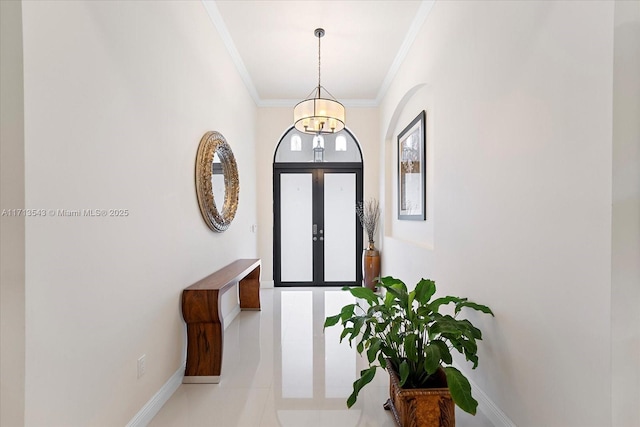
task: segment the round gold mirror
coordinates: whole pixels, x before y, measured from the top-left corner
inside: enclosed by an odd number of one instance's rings
[[[239,190],[239,180],[236,161],[231,148],[220,132],[208,131],[202,138],[199,145],[196,162],[196,189],[199,206],[203,218],[210,229],[217,232],[222,232],[226,230],[234,218],[237,209]]]

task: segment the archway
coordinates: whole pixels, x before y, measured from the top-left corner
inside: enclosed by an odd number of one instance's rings
[[[274,286],[360,286],[362,282],[361,260],[363,245],[363,232],[358,222],[354,206],[363,199],[363,159],[359,144],[355,137],[348,129],[320,137],[302,133],[291,127],[282,136],[275,150],[273,163],[274,237]]]

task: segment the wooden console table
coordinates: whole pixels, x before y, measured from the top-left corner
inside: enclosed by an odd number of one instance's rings
[[[224,324],[221,315],[221,295],[238,282],[240,309],[245,310],[260,310],[260,259],[240,259],[215,272],[183,290],[182,297],[182,313],[187,326],[187,349],[186,370],[183,383],[218,383],[220,379],[223,350]]]

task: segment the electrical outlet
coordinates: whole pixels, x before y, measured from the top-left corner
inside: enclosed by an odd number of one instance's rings
[[[144,354],[138,358],[137,363],[137,377],[138,379],[142,377],[145,374],[146,370],[146,355]]]

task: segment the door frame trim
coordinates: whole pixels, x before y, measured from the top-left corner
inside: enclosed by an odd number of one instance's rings
[[[355,254],[356,278],[355,282],[324,282],[320,284],[315,281],[319,277],[314,264],[314,282],[281,282],[281,242],[280,237],[282,229],[280,222],[281,212],[280,199],[281,193],[279,176],[283,173],[313,173],[318,170],[322,170],[337,173],[341,171],[355,173],[356,183],[356,201],[362,201],[364,196],[363,171],[363,164],[359,162],[331,162],[313,163],[306,162],[302,163],[273,163],[273,269],[274,287],[287,287],[348,286],[362,286],[362,270],[361,266],[363,249],[363,230],[355,213],[355,204],[354,208],[354,221],[356,221],[356,249]],[[314,194],[314,206],[319,202],[315,199],[324,195]],[[316,256],[314,247],[313,257]],[[325,200],[320,200],[322,205]]]

